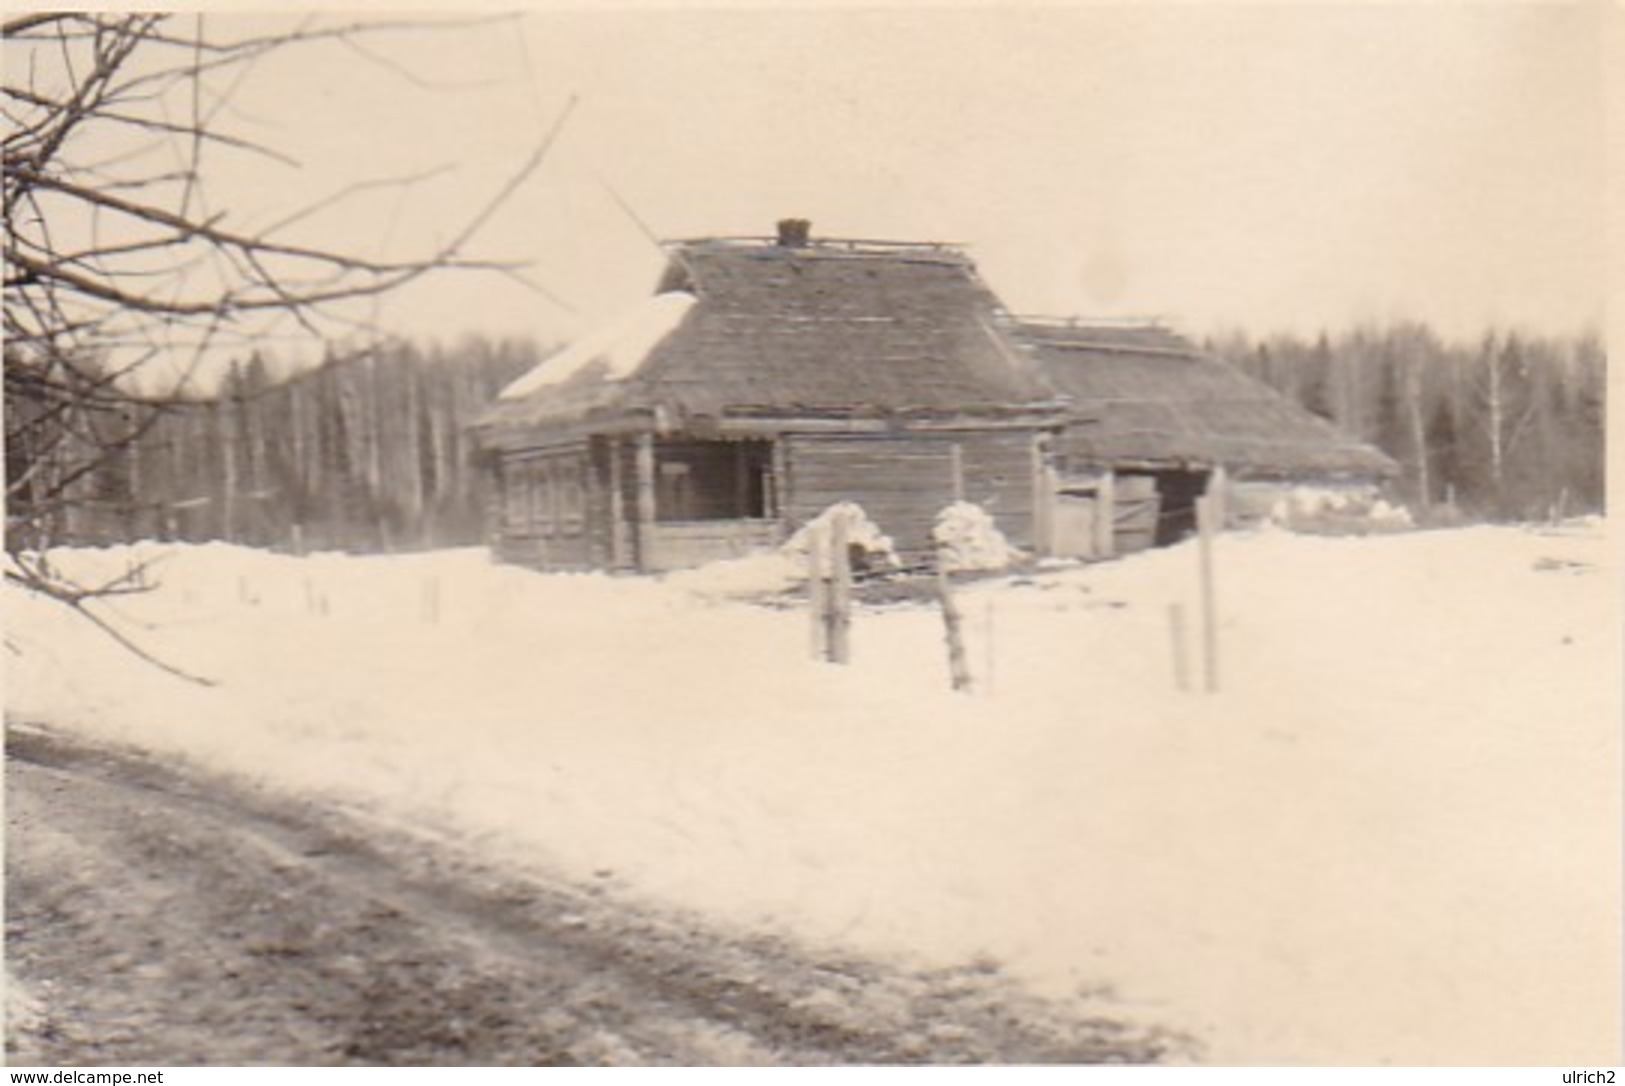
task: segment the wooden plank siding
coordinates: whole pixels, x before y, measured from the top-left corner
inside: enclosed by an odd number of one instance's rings
[[[682,438],[609,439],[508,452],[501,456],[492,519],[494,548],[500,559],[538,568],[676,568],[772,546],[833,503],[858,502],[905,554],[918,557],[932,550],[931,527],[938,512],[960,496],[988,510],[1012,544],[1029,549],[1036,545],[1034,504],[1044,493],[1034,486],[1034,434],[1024,429],[885,433],[793,433],[770,439],[713,441]]]
[[[931,528],[937,512],[955,500],[957,462],[963,479],[964,498],[987,509],[1013,545],[1026,548],[1034,544],[1031,432],[1016,430],[891,434],[795,434],[786,436],[785,469],[787,474],[784,511],[791,530],[838,501],[856,501],[904,553],[919,554],[932,549]]]
[[[645,572],[681,569],[770,550],[784,541],[779,522],[759,519],[716,519],[696,521],[668,521],[655,523],[647,533],[643,567]]]
[[[597,479],[598,471],[586,443],[541,449],[520,450],[502,456],[494,515],[494,546],[501,560],[532,566],[559,568],[587,568],[604,563],[607,549],[605,507],[609,498]]]

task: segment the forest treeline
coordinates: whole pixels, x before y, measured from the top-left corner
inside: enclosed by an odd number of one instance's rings
[[[96,433],[71,445],[91,448],[101,461],[72,487],[74,495],[46,534],[59,540],[102,541],[141,539],[226,540],[267,547],[385,551],[477,543],[482,537],[485,489],[474,463],[468,425],[505,385],[537,363],[541,352],[529,341],[492,342],[472,336],[451,347],[402,344],[348,356],[331,356],[322,364],[278,381],[268,360],[257,354],[232,364],[216,395],[195,401],[131,402],[85,421]]]
[[[279,381],[267,359],[254,354],[233,365],[216,395],[199,401],[129,402],[83,415],[80,435],[43,453],[27,448],[34,429],[8,424],[8,479],[60,480],[61,501],[38,500],[52,515],[38,525],[13,525],[14,543],[103,542],[146,538],[231,541],[290,549],[396,550],[481,542],[488,485],[474,465],[468,425],[504,385],[537,363],[543,352],[530,342],[493,342],[472,336],[451,347],[405,344],[340,358]],[[1425,521],[1538,518],[1601,510],[1604,498],[1605,352],[1597,335],[1558,337],[1495,332],[1470,342],[1448,342],[1422,324],[1399,324],[1314,336],[1229,334],[1208,339],[1203,346],[1391,455],[1402,467],[1395,494]],[[7,412],[29,409],[15,402],[8,380]],[[42,472],[40,454],[55,458]]]
[[[1402,465],[1402,474],[1393,484],[1399,498],[1424,520],[1516,520],[1602,511],[1605,495],[1606,359],[1600,335],[1538,336],[1512,331],[1491,331],[1472,341],[1446,341],[1423,323],[1405,322],[1307,338],[1283,334],[1258,339],[1239,332],[1208,339],[1205,346],[1341,428],[1381,448]]]

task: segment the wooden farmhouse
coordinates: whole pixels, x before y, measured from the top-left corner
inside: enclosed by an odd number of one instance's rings
[[[836,501],[856,501],[907,556],[928,553],[936,513],[959,498],[984,507],[1012,544],[1035,553],[1095,555],[1115,548],[1119,504],[1124,515],[1123,548],[1165,540],[1174,529],[1137,530],[1132,519],[1160,500],[1157,522],[1179,523],[1218,463],[1242,478],[1256,465],[1270,478],[1381,476],[1388,462],[1223,364],[1200,358],[1164,332],[1101,332],[1012,320],[963,252],[945,245],[810,239],[806,220],[786,220],[775,237],[691,240],[667,245],[670,261],[655,294],[624,320],[585,336],[506,388],[474,425],[480,457],[494,477],[491,539],[500,558],[541,568],[675,569],[770,548]],[[1215,407],[1211,425],[1193,420],[1190,403]],[[1138,384],[1118,371],[1144,364],[1152,374]],[[1215,406],[1225,398],[1260,402],[1248,409]],[[1291,457],[1282,441],[1303,445]]]
[[[1044,435],[1058,431],[1064,414],[1054,393],[1012,361],[1011,346],[999,330],[1000,305],[965,255],[945,246],[809,240],[804,221],[787,221],[777,238],[674,242],[659,291],[632,318],[567,348],[506,389],[476,425],[477,442],[498,477],[495,549],[507,560],[538,566],[671,570],[772,546],[834,502],[853,500],[906,552],[926,552],[935,513],[960,496],[987,508],[1016,546],[1037,547]]]

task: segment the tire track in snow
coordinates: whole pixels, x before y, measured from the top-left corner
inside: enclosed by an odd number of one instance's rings
[[[1024,995],[989,966],[919,973],[854,958],[812,954],[775,936],[716,930],[694,917],[613,900],[603,888],[521,877],[461,852],[301,800],[28,727],[7,735],[7,954],[38,1010],[6,1042],[13,1063],[138,1064],[797,1064],[1149,1062],[1178,1053],[1177,1037],[1117,1023],[1094,1007],[1059,1007]]]

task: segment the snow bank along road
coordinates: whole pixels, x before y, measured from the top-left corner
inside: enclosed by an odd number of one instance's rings
[[[330,810],[34,728],[14,727],[7,734],[7,955],[28,1013],[15,1015],[7,1051],[13,1063],[172,1064],[798,1063],[1151,1061],[1178,1053],[1177,1039],[1095,1018],[1079,1018],[1020,994],[986,967],[910,974],[859,960],[816,961],[778,939],[719,935],[684,917],[615,904],[600,888],[528,882],[434,844]]]

